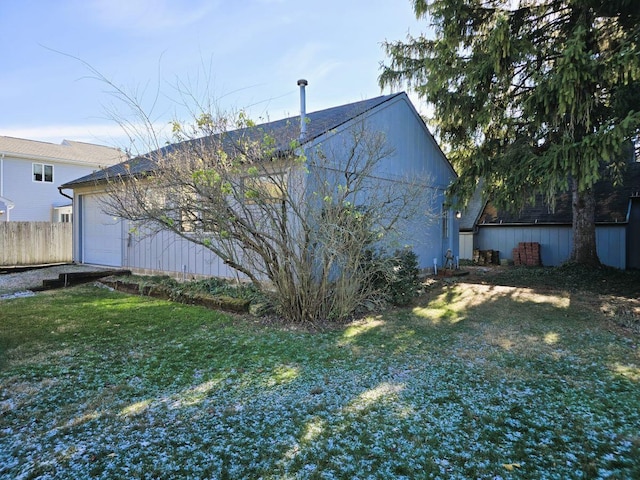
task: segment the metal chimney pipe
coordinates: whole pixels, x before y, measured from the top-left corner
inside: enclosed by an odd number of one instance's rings
[[[303,79],[297,80],[297,84],[300,88],[300,141],[302,142],[306,134],[306,101],[305,88],[308,84],[307,80]]]

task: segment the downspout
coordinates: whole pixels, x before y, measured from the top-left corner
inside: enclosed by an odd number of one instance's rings
[[[297,84],[300,88],[300,142],[301,144],[306,136],[306,127],[307,129],[306,120],[306,103],[305,88],[308,84],[307,80],[303,79],[297,80]]]
[[[5,179],[4,170],[4,165],[5,153],[2,153],[0,157],[0,196],[3,200],[6,205],[6,222],[10,221],[10,211],[15,205],[9,200],[4,198],[4,177]]]
[[[73,222],[72,225],[72,259],[73,263],[76,263],[74,259],[75,255],[75,244],[74,246],[75,240],[74,240],[76,228],[75,223],[77,222]],[[73,211],[74,201],[73,197],[68,195],[62,191],[62,187],[58,187],[58,190],[61,195],[71,200],[72,204],[72,213]]]
[[[63,196],[69,199],[73,202],[73,197],[66,194],[62,192],[62,187],[58,187],[59,193]]]
[[[4,197],[4,161],[5,155],[3,152],[0,157],[0,197]]]

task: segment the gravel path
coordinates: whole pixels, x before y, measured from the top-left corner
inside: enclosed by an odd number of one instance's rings
[[[107,268],[102,268],[93,266],[69,264],[67,265],[60,265],[49,267],[37,268],[25,271],[0,275],[0,295],[13,294],[11,293],[26,291],[42,286],[42,281],[46,279],[57,279],[60,273],[67,273],[76,272],[105,270]]]

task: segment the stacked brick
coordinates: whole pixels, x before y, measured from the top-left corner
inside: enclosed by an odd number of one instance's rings
[[[512,250],[514,265],[535,266],[540,266],[542,265],[540,253],[540,244],[537,242],[520,242],[517,247]]]

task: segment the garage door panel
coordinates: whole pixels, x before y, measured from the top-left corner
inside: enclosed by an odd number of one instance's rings
[[[122,250],[122,222],[121,220],[105,214],[102,210],[102,206],[99,195],[84,195],[83,202],[82,235],[83,263],[87,263],[112,266],[121,266]]]

